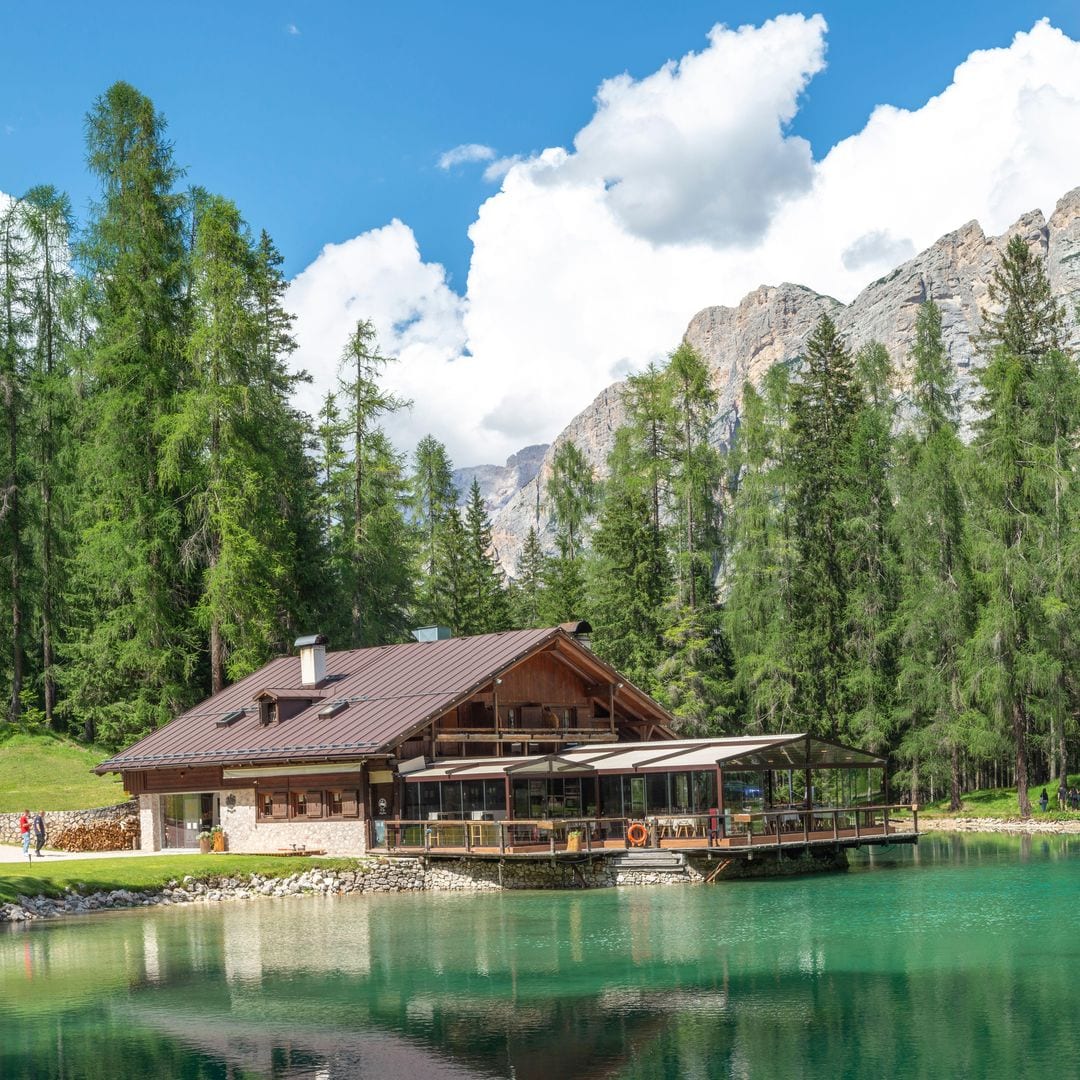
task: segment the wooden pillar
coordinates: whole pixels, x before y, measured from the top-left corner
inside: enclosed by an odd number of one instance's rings
[[[511,779],[509,774],[504,773],[505,796],[506,804],[506,814],[508,818],[513,818],[513,811],[512,792]]]
[[[616,736],[615,707],[615,685],[609,682],[609,729],[612,736]]]
[[[493,704],[496,745],[496,752],[501,756],[503,750],[501,736],[501,725],[499,713],[499,707],[498,684],[493,682]]]

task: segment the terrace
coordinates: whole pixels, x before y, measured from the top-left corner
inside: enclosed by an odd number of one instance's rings
[[[441,761],[405,775],[405,815],[389,822],[373,838],[373,846],[396,852],[454,856],[567,856],[641,848],[742,853],[831,845],[913,842],[918,833],[917,807],[889,801],[885,761],[869,753],[803,735],[744,738],[585,745],[542,756]]]

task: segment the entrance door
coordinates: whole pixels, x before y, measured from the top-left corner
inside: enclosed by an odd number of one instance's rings
[[[209,830],[214,824],[214,795],[210,793],[163,795],[163,815],[164,825],[163,846],[167,848],[198,848],[200,832]]]

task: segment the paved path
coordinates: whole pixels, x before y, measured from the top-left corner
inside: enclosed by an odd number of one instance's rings
[[[171,850],[167,852],[146,853],[138,850],[123,850],[108,852],[97,852],[75,853],[50,850],[47,846],[41,857],[41,861],[47,863],[83,859],[126,857],[143,857],[149,854],[162,854],[179,855],[188,854],[197,855],[199,852],[188,852],[180,850]],[[20,863],[25,867],[28,861],[19,845],[0,844],[0,865],[5,864]],[[36,862],[38,858],[34,855],[31,847],[31,862]]]

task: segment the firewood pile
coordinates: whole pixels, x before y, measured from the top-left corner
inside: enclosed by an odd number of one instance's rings
[[[108,820],[84,824],[74,824],[62,827],[50,832],[47,842],[50,847],[70,852],[99,852],[131,849],[138,846],[139,826],[137,817],[120,821]]]

